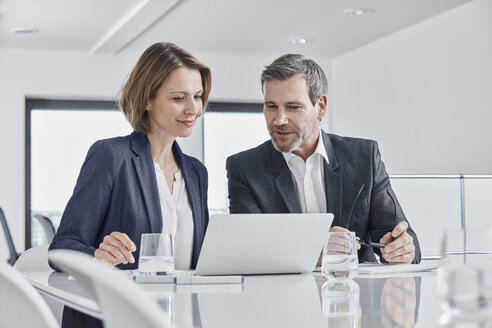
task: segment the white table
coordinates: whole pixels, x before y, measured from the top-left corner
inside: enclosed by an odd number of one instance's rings
[[[383,327],[383,323],[389,320],[405,322],[408,327],[413,321],[416,327],[435,327],[442,312],[435,297],[436,283],[435,273],[430,273],[401,276],[396,275],[386,278],[372,277],[359,275],[353,280],[359,287],[357,303],[358,313],[353,316],[327,315],[335,306],[328,307],[327,296],[321,286],[327,281],[318,273],[308,274],[253,276],[245,276],[244,284],[215,285],[137,284],[143,290],[163,308],[169,321],[183,327],[331,327],[353,327],[349,322],[355,318],[358,322],[355,327]],[[97,303],[90,297],[89,293],[81,288],[77,281],[63,273],[49,272],[21,272],[39,292],[60,301],[73,308],[98,318],[102,316]],[[341,304],[339,311],[344,308]]]

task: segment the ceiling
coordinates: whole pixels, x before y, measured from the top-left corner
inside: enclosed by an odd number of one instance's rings
[[[77,51],[96,54],[140,53],[151,44],[160,41],[174,42],[193,53],[229,55],[276,55],[288,52],[299,52],[331,57],[339,55],[444,12],[472,0],[246,0],[241,1],[235,0],[0,0],[0,49],[25,49]],[[360,16],[351,16],[342,13],[349,8],[368,8],[374,10],[372,14]],[[286,40],[293,37],[303,37],[311,41],[304,44],[291,44]],[[38,33],[11,33],[14,28],[36,28]]]

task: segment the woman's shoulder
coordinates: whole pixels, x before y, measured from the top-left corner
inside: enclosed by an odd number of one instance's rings
[[[115,137],[103,139],[98,140],[91,145],[89,149],[87,154],[87,158],[92,158],[96,159],[109,160],[110,158],[114,158],[119,157],[124,154],[130,151],[129,140],[129,136],[118,136],[120,137]]]
[[[113,152],[120,153],[126,149],[130,150],[130,136],[128,135],[126,136],[122,136],[114,137],[103,139],[98,140],[91,145],[90,150],[99,150],[101,149],[110,150]]]
[[[103,139],[98,140],[93,144],[95,145],[99,145],[108,147],[126,147],[129,145],[130,139],[130,135],[125,135],[127,136],[120,136]]]

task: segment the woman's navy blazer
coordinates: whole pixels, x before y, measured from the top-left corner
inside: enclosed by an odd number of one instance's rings
[[[89,150],[72,195],[64,211],[59,228],[49,248],[50,250],[59,249],[71,249],[93,255],[105,236],[114,231],[125,232],[138,248],[134,253],[135,263],[125,265],[121,264],[117,267],[124,269],[134,269],[138,267],[141,233],[161,233],[163,223],[155,170],[147,135],[134,131],[131,135],[96,141]],[[207,201],[208,173],[204,165],[195,158],[185,155],[175,140],[172,150],[181,170],[192,211],[194,224],[192,268],[195,268],[203,241],[209,218]]]

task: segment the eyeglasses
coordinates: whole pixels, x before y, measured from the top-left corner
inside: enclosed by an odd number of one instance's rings
[[[348,229],[353,210],[362,191],[365,185],[363,184],[360,188],[357,194],[353,204],[350,210],[349,215],[347,221],[346,228]],[[387,245],[384,243],[380,243],[372,242],[368,243],[361,239],[359,242],[360,245],[363,246],[375,248],[383,248]],[[394,214],[393,216],[394,220],[393,229],[396,225],[397,221],[397,211],[396,202],[393,196],[389,190],[388,188],[386,191],[391,199],[393,203],[394,207]]]

